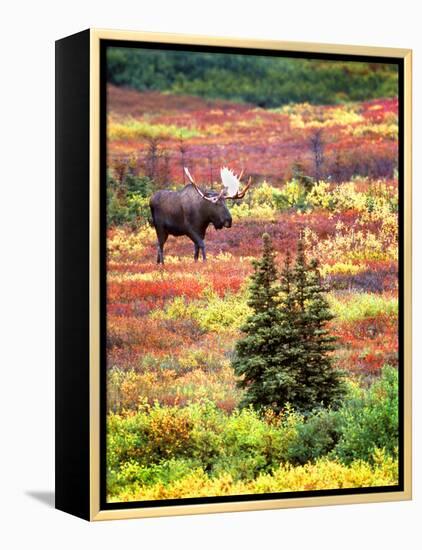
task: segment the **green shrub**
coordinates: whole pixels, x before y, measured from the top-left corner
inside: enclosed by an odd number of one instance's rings
[[[335,337],[330,334],[328,324],[333,318],[324,294],[327,290],[322,283],[316,260],[306,261],[302,238],[298,240],[296,259],[293,267],[288,253],[285,259],[283,269],[279,272],[276,265],[274,248],[268,233],[264,233],[262,258],[253,262],[254,272],[250,278],[248,304],[252,311],[241,328],[242,336],[236,343],[232,365],[238,380],[238,386],[246,391],[240,406],[252,406],[258,410],[268,408],[280,413],[289,403],[298,411],[308,414],[315,408],[340,406],[344,392],[343,373],[332,366]]]
[[[253,479],[263,472],[270,472],[286,460],[286,455],[289,444],[296,435],[297,424],[301,418],[291,411],[280,417],[273,423],[267,422],[252,409],[248,408],[237,412],[228,418],[222,434],[222,446],[219,455],[212,468],[212,473],[216,476],[229,473],[234,480],[247,479]]]
[[[307,197],[307,192],[304,186],[297,180],[294,179],[287,182],[281,190],[274,194],[273,198],[275,205],[278,210],[283,211],[293,208],[302,211],[310,207]]]
[[[110,226],[122,225],[126,223],[128,219],[129,215],[129,210],[127,206],[119,199],[117,193],[109,190],[107,194],[107,224]]]
[[[298,423],[295,436],[290,443],[287,450],[286,457],[291,464],[298,465],[303,465],[307,463],[312,462],[328,454],[334,448],[340,437],[340,423],[337,411],[326,410],[322,410],[312,415],[303,423]]]
[[[134,196],[144,198],[149,198],[152,194],[154,190],[154,183],[152,179],[146,176],[137,176],[129,172],[125,176],[123,184],[126,190],[127,196],[130,197]]]
[[[110,413],[108,417],[108,448],[107,459],[110,482],[113,486],[136,482],[140,483],[150,479],[152,465],[162,465],[172,460],[192,461],[213,477],[229,472],[233,479],[252,479],[263,472],[270,472],[286,460],[287,450],[296,433],[297,425],[302,419],[289,409],[284,416],[272,417],[270,422],[251,409],[244,409],[229,415],[210,402],[192,404],[183,408],[177,407],[141,406],[136,413],[116,414]]]
[[[107,194],[107,222],[108,226],[128,225],[135,229],[145,225],[151,225],[152,219],[149,204],[149,199],[154,189],[154,182],[149,178],[145,176],[136,176],[130,170],[125,173],[121,184],[108,173]]]
[[[200,467],[195,461],[183,459],[170,459],[157,464],[153,464],[149,466],[143,466],[133,460],[122,464],[118,470],[109,470],[107,476],[107,485],[110,494],[118,493],[123,486],[127,490],[133,491],[140,490],[141,487],[147,487],[159,483],[166,485],[171,484],[187,476]]]
[[[133,227],[139,227],[143,225],[152,225],[152,219],[151,212],[149,204],[149,198],[145,198],[139,195],[131,195],[127,201],[128,209],[127,222]]]
[[[281,191],[264,181],[257,186],[253,186],[244,200],[234,204],[231,208],[231,213],[234,221],[246,218],[259,219],[267,220],[267,222],[276,218],[277,212],[276,204],[277,198],[280,195]]]
[[[320,459],[314,464],[309,464],[294,467],[288,464],[279,467],[271,473],[259,475],[256,479],[235,481],[229,473],[216,477],[209,476],[200,468],[193,469],[187,475],[169,483],[158,482],[151,485],[138,485],[134,484],[122,487],[113,494],[109,494],[109,500],[118,502],[148,500],[227,495],[254,494],[293,491],[300,491],[388,486],[397,485],[398,479],[398,462],[390,457],[385,455],[381,452],[377,452],[371,465],[362,461],[357,461],[347,466],[342,464],[335,460]]]
[[[398,445],[398,416],[399,412],[398,401],[399,394],[398,389],[398,371],[392,367],[385,365],[380,379],[375,382],[366,390],[357,386],[352,387],[351,394],[345,404],[338,412],[341,436],[333,452],[343,463],[349,464],[358,459],[367,461],[371,461],[377,449],[382,449],[389,455],[396,457]]]
[[[229,487],[237,483],[255,483],[264,492],[264,485],[275,486],[282,483],[281,474],[295,478],[295,469],[304,467],[302,484],[308,474],[310,485],[313,470],[310,465],[326,464],[334,474],[349,466],[361,472],[358,485],[351,479],[344,486],[367,486],[373,483],[370,471],[380,468],[393,481],[396,476],[398,436],[398,372],[390,367],[384,367],[381,378],[366,389],[351,383],[342,407],[337,411],[325,410],[314,411],[305,418],[288,407],[279,415],[270,410],[259,413],[248,407],[228,414],[208,400],[181,407],[177,406],[141,405],[137,411],[108,415],[107,480],[109,493],[113,498],[117,495],[147,492],[154,487],[176,487],[180,481],[198,475],[208,483],[227,481]],[[324,486],[323,478],[319,476],[318,486]]]

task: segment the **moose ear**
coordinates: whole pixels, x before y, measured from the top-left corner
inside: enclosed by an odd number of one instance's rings
[[[212,202],[216,204],[222,197],[223,199],[225,194],[224,187],[220,192],[218,196],[214,196],[209,198]]]

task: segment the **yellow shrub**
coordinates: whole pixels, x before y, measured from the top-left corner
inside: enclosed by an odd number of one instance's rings
[[[202,135],[199,131],[193,128],[186,128],[173,125],[157,124],[152,124],[143,120],[138,120],[131,118],[125,120],[120,122],[109,120],[108,125],[108,137],[110,141],[117,140],[137,139],[148,138],[159,138],[163,139],[170,138],[190,138]]]
[[[152,242],[155,238],[155,232],[153,228],[148,226],[145,226],[137,231],[130,231],[120,228],[114,229],[112,235],[107,240],[107,253],[109,261],[118,261],[124,259],[136,258],[140,256],[146,245]]]
[[[363,116],[357,112],[358,105],[351,103],[343,105],[340,107],[334,107],[321,109],[319,106],[311,105],[308,103],[300,103],[292,105],[287,105],[280,109],[274,111],[289,115],[291,127],[300,129],[309,128],[320,128],[336,126],[343,126],[349,128],[353,128],[364,120]]]
[[[246,302],[246,297],[242,295],[227,294],[223,299],[216,294],[211,294],[205,307],[199,307],[196,312],[195,316],[200,326],[206,331],[223,332],[229,329],[239,329],[245,322],[250,313],[250,309]]]
[[[361,212],[366,210],[366,197],[364,193],[357,192],[355,186],[355,182],[348,182],[337,186],[332,193],[333,200],[335,205],[334,209],[339,212],[350,209],[357,210]]]
[[[328,275],[338,274],[349,275],[355,275],[360,272],[366,270],[366,264],[361,264],[357,265],[349,262],[337,262],[331,265],[327,264],[320,267],[320,272],[323,277],[325,277]]]
[[[198,306],[196,306],[194,302],[189,302],[182,296],[180,296],[168,301],[164,309],[157,309],[150,314],[151,318],[166,320],[166,319],[177,320],[195,319]]]
[[[234,221],[239,221],[246,218],[263,219],[274,220],[276,212],[267,205],[263,205],[258,207],[252,207],[245,203],[241,204],[234,204],[231,210],[232,217]]]
[[[338,320],[351,322],[367,318],[372,318],[381,314],[388,315],[397,316],[398,308],[398,297],[359,292],[357,293],[350,293],[337,296],[332,294],[328,294],[329,305],[332,312]]]
[[[237,330],[243,325],[250,313],[250,309],[246,302],[246,296],[244,292],[239,294],[226,294],[223,298],[211,290],[207,290],[204,296],[205,300],[200,300],[187,302],[184,297],[176,297],[166,305],[165,309],[152,312],[151,317],[159,319],[174,319],[195,320],[204,331],[220,332],[224,332],[228,329],[232,329]]]
[[[319,183],[315,183],[310,191],[307,196],[307,200],[312,207],[327,209],[331,206],[332,202],[332,197],[330,191],[330,184],[321,180]]]
[[[353,136],[359,137],[373,134],[377,134],[383,137],[396,140],[398,137],[398,125],[397,121],[375,124],[365,124],[350,128],[349,131]]]
[[[345,224],[341,221],[337,222],[334,235],[330,235],[324,239],[320,239],[316,233],[307,226],[304,230],[303,235],[308,257],[317,258],[322,265],[333,262],[338,263],[352,263],[374,260],[397,260],[398,250],[398,237],[397,216],[390,212],[382,221],[377,233],[365,228],[363,217],[357,219],[351,226]]]
[[[247,196],[246,200],[236,204],[231,207],[231,213],[234,220],[240,220],[245,218],[264,219],[270,221],[276,219],[277,213],[276,204],[274,198],[280,191],[264,181],[258,186],[251,189]]]
[[[252,206],[266,205],[274,208],[274,200],[273,200],[275,188],[274,188],[265,181],[259,186],[255,188],[251,196],[251,202]]]
[[[150,500],[212,496],[288,492],[295,492],[315,490],[386,486],[396,485],[398,481],[398,465],[397,461],[385,456],[382,451],[376,451],[375,456],[374,466],[362,461],[357,461],[348,466],[343,465],[339,462],[322,459],[313,464],[294,467],[290,465],[282,466],[272,474],[260,475],[256,480],[234,481],[230,474],[223,474],[216,478],[211,478],[199,468],[195,470],[189,475],[168,485],[158,483],[149,487],[140,487],[134,491],[126,490],[111,499],[117,501]]]

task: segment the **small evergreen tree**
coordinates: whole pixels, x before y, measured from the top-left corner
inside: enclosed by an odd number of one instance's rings
[[[287,252],[281,275],[281,283],[279,289],[277,326],[272,328],[275,336],[275,348],[271,364],[267,368],[262,378],[267,402],[261,404],[269,407],[278,412],[288,403],[297,403],[300,398],[299,394],[301,386],[298,365],[304,352],[297,322],[297,309],[294,302],[294,280],[290,254]]]
[[[330,353],[334,348],[335,338],[329,334],[327,323],[333,318],[324,294],[326,290],[321,283],[317,262],[313,261],[307,264],[304,253],[302,239],[299,240],[295,265],[291,266],[290,254],[286,255],[279,284],[274,260],[275,254],[268,234],[263,237],[264,242],[263,257],[254,263],[255,271],[252,277],[249,304],[253,312],[242,329],[246,336],[238,341],[233,365],[236,374],[241,377],[240,386],[247,390],[242,405],[252,404],[257,409],[270,407],[279,412],[289,403],[298,410],[305,413],[317,407],[337,406],[344,391],[341,372],[333,369]]]
[[[329,334],[327,323],[333,319],[325,294],[327,290],[321,282],[317,261],[313,260],[307,265],[302,239],[298,239],[297,254],[293,275],[295,283],[292,298],[296,313],[294,322],[298,330],[299,345],[301,352],[297,358],[296,368],[299,374],[300,386],[298,393],[298,398],[294,404],[300,410],[307,411],[320,406],[325,407],[337,405],[344,393],[341,371],[333,369],[332,358],[330,352],[334,350],[336,338]]]
[[[246,336],[236,343],[236,354],[233,364],[234,372],[240,377],[239,386],[247,389],[242,405],[247,405],[251,404],[257,407],[268,405],[268,395],[264,383],[264,377],[266,372],[274,367],[278,348],[278,329],[280,321],[280,311],[278,305],[279,286],[277,281],[278,277],[275,261],[275,255],[269,235],[266,232],[263,236],[263,250],[262,259],[253,261],[254,273],[251,277],[250,294],[248,303],[253,312],[242,329]]]

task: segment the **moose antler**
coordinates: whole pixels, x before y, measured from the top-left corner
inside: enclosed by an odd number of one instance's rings
[[[222,198],[235,200],[243,198],[253,182],[250,176],[247,184],[242,191],[239,191],[241,183],[241,180],[244,170],[242,170],[238,178],[234,172],[226,167],[221,168],[220,172],[223,188],[217,196],[212,197],[208,197],[200,190],[189,171],[187,167],[184,167],[184,171],[192,185],[201,197],[213,203],[215,203]]]
[[[219,199],[223,196],[224,192],[224,188],[223,188],[218,196],[208,197],[202,192],[196,184],[194,180],[187,167],[184,167],[184,170],[188,178],[192,185],[196,190],[201,197],[213,203],[217,203]]]
[[[226,167],[222,167],[220,171],[221,177],[222,182],[225,189],[229,193],[224,195],[226,199],[239,199],[243,198],[250,187],[252,182],[251,177],[250,177],[246,186],[241,192],[239,191],[244,170],[242,170],[238,178],[234,172]]]

